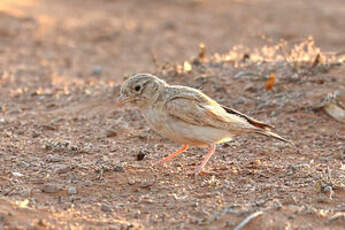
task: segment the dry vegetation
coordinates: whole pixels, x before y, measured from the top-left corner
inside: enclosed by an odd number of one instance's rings
[[[345,58],[339,38],[333,35],[328,38],[309,21],[309,32],[313,37],[304,36],[302,25],[288,26],[283,32],[281,26],[290,15],[269,1],[201,1],[150,1],[141,10],[134,8],[140,1],[131,2],[102,0],[100,4],[95,1],[25,1],[23,5],[10,3],[6,0],[0,7],[0,120],[0,229],[237,229],[345,229],[345,74]],[[170,83],[188,85],[202,90],[224,105],[228,105],[275,126],[279,134],[292,140],[297,146],[289,146],[267,138],[249,135],[219,146],[206,168],[211,174],[197,177],[191,175],[205,153],[205,149],[193,148],[162,168],[151,167],[158,160],[179,146],[157,135],[148,128],[139,112],[131,108],[120,109],[114,106],[121,81],[135,71],[149,71],[160,76]],[[320,0],[314,6],[319,15],[304,13],[321,22],[332,21],[334,27],[341,26],[345,19],[341,14],[342,0],[325,2]],[[239,31],[242,26],[247,26],[259,33],[260,29],[241,18],[256,24],[250,13],[266,9],[268,5],[277,10],[278,18],[268,12],[255,15],[269,28],[268,37],[285,38],[271,40],[260,35],[244,45]],[[232,31],[214,27],[230,23],[226,12],[231,10],[235,16]],[[285,5],[293,12],[301,9],[300,2],[291,1]],[[322,25],[323,29],[344,37],[344,31]],[[176,15],[187,18],[182,30]],[[322,11],[328,3],[331,14]],[[162,32],[162,39],[151,35]],[[200,20],[202,30],[195,27]],[[225,37],[232,40],[222,44]],[[209,38],[210,30],[216,37]]]

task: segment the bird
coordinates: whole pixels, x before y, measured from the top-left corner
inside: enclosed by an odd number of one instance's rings
[[[171,85],[154,75],[147,73],[139,73],[132,76],[123,82],[117,102],[117,106],[129,105],[139,109],[147,122],[152,129],[162,136],[182,145],[180,149],[164,158],[159,161],[156,165],[163,165],[173,158],[186,151],[191,146],[208,147],[208,151],[203,160],[200,166],[195,169],[194,174],[196,175],[206,173],[203,169],[216,150],[216,145],[230,141],[236,136],[251,133],[255,133],[274,138],[287,143],[293,143],[270,130],[274,127],[270,125],[259,121],[236,110],[219,104],[201,91],[197,89],[186,86],[176,85]]]

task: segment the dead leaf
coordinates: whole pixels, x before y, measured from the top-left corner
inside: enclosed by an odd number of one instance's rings
[[[275,76],[272,72],[272,74],[270,74],[269,78],[265,85],[266,90],[271,90],[273,86],[275,83]]]
[[[340,122],[345,123],[345,110],[344,110],[338,106],[332,103],[327,104],[329,105],[324,106],[324,109],[327,114],[336,120]]]
[[[327,114],[334,119],[339,122],[345,123],[345,91],[337,91],[334,93],[330,93],[323,99],[323,103],[322,107]]]
[[[204,43],[200,43],[199,48],[199,54],[198,55],[200,59],[204,59],[206,56],[206,47]]]
[[[321,57],[320,53],[318,53],[314,60],[313,65],[312,63],[312,68],[315,68],[320,62]]]
[[[28,208],[28,206],[30,202],[28,199],[26,199],[22,201],[16,201],[16,204],[21,208]]]
[[[184,72],[191,72],[192,70],[192,65],[187,61],[184,62],[184,68],[183,66]]]

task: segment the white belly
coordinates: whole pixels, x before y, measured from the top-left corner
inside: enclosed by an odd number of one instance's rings
[[[231,140],[233,136],[229,131],[225,130],[218,129],[208,126],[196,126],[182,121],[178,119],[174,118],[170,116],[165,113],[158,111],[148,110],[143,113],[147,121],[151,127],[157,132],[163,136],[168,138],[178,143],[185,144],[195,145],[199,146],[206,145],[214,143],[221,143],[226,142]]]

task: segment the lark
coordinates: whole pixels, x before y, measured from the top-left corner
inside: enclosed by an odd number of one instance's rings
[[[183,145],[182,148],[162,159],[157,165],[162,165],[183,152],[190,146],[203,146],[208,147],[208,151],[201,164],[195,171],[196,175],[204,172],[203,168],[214,153],[218,144],[230,141],[234,136],[251,133],[255,133],[275,138],[284,142],[291,142],[271,131],[271,126],[244,114],[232,108],[222,106],[199,90],[186,86],[170,85],[163,80],[153,75],[144,73],[132,76],[123,83],[118,100],[118,105],[129,104],[139,109],[147,122],[151,128],[161,135]]]

